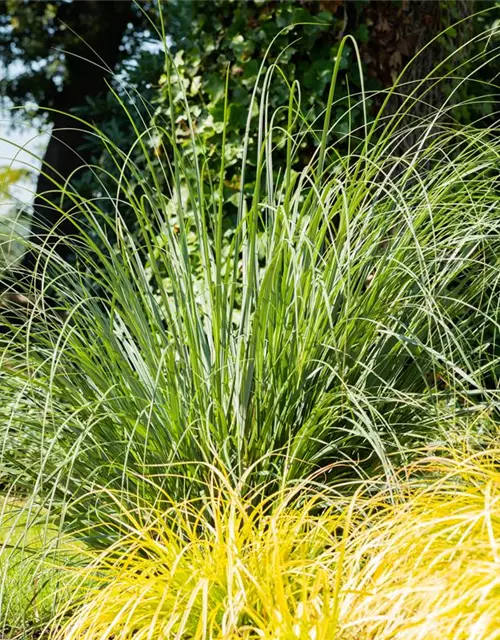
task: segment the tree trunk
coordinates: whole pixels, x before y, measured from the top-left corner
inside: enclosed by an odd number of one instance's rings
[[[370,36],[368,42],[360,46],[365,72],[385,88],[391,87],[405,66],[412,60],[410,67],[402,79],[402,83],[388,105],[386,115],[395,112],[420,81],[424,80],[432,71],[449,53],[443,50],[443,39],[430,42],[446,28],[458,20],[473,15],[475,0],[452,0],[446,4],[435,0],[404,0],[398,5],[392,0],[371,1],[364,10],[363,20],[369,25]],[[449,93],[449,85],[444,82],[421,84],[415,96],[418,101],[411,106],[411,117],[427,115],[445,102]],[[472,21],[466,20],[457,27],[452,43],[455,50],[468,41],[472,34]],[[398,152],[402,153],[414,144],[417,134],[411,132],[399,145]],[[460,52],[453,58],[456,64],[468,53]],[[401,125],[408,124],[409,120],[405,118]]]
[[[74,176],[78,169],[90,161],[86,154],[76,151],[84,141],[86,132],[82,125],[75,126],[75,120],[63,113],[56,113],[53,117],[53,127],[38,178],[36,188],[36,194],[34,199],[30,241],[39,245],[46,243],[54,248],[60,256],[67,258],[69,249],[68,243],[63,241],[74,232],[74,226],[70,220],[70,212],[64,213],[66,207],[71,206],[68,198],[63,198],[61,189],[70,178]],[[27,251],[23,259],[23,265],[31,270],[35,267],[37,249]],[[72,104],[67,106],[68,111],[76,105]]]
[[[362,55],[367,74],[375,78],[382,87],[390,87],[393,83],[406,63],[441,30],[441,13],[440,2],[417,0],[402,2],[400,7],[390,0],[383,0],[379,2],[371,2],[366,6],[364,18],[369,27],[370,36],[368,42],[362,46]],[[421,76],[430,70],[425,65],[419,64],[420,69],[415,69],[415,74]]]
[[[82,37],[82,41],[66,54],[66,77],[64,87],[51,114],[53,127],[37,183],[33,209],[30,240],[34,247],[26,252],[22,262],[25,272],[33,275],[40,255],[35,245],[44,245],[66,260],[71,253],[71,236],[75,234],[75,227],[71,220],[71,201],[61,193],[61,188],[90,161],[89,154],[80,150],[89,131],[69,114],[74,108],[84,106],[87,98],[95,98],[107,89],[106,83],[121,55],[120,47],[127,25],[132,19],[132,2],[116,0],[108,1],[88,0],[84,2],[76,2],[65,4],[66,14],[61,16],[64,22]],[[39,284],[37,276],[31,284]]]

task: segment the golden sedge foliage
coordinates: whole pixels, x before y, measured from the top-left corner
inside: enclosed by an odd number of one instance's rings
[[[456,459],[451,455],[430,457],[404,470],[393,487],[384,489],[372,482],[357,487],[349,500],[304,486],[285,491],[269,500],[255,496],[245,499],[220,476],[216,476],[201,512],[191,503],[178,504],[153,515],[140,509],[129,516],[130,528],[120,543],[98,556],[80,575],[76,594],[56,635],[60,640],[225,639],[245,638],[330,640],[334,638],[416,640],[422,638],[482,640],[500,638],[500,450],[491,450]]]

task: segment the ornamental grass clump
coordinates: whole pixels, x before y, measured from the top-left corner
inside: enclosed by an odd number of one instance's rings
[[[420,439],[432,438],[441,421],[497,409],[500,226],[498,185],[500,139],[495,126],[458,126],[453,120],[454,106],[446,103],[425,117],[411,117],[414,105],[425,100],[429,82],[414,85],[393,116],[383,110],[345,137],[349,152],[340,156],[330,135],[337,125],[335,89],[340,53],[333,72],[329,103],[322,122],[311,123],[301,111],[299,86],[290,86],[285,167],[273,167],[274,119],[266,100],[266,89],[279,68],[273,64],[261,78],[263,90],[255,123],[251,109],[243,148],[242,185],[247,161],[255,163],[257,177],[251,191],[240,189],[236,227],[228,234],[225,227],[224,164],[217,179],[204,173],[203,153],[191,122],[194,155],[186,156],[171,136],[169,123],[137,132],[136,151],[141,148],[151,172],[146,181],[131,160],[132,155],[99,133],[119,172],[114,189],[94,200],[81,197],[68,184],[60,185],[63,216],[71,216],[80,231],[74,242],[75,264],[62,263],[49,245],[38,248],[38,294],[31,316],[4,344],[1,361],[9,372],[2,379],[2,468],[18,489],[39,496],[51,513],[64,513],[63,525],[79,531],[94,511],[104,516],[113,506],[92,494],[95,486],[138,494],[154,503],[157,491],[142,479],[154,472],[163,478],[168,495],[181,501],[197,490],[209,463],[218,462],[236,483],[250,467],[249,488],[268,482],[272,493],[283,480],[299,479],[330,463],[331,474],[394,474],[391,454]],[[295,171],[303,135],[316,135],[317,152],[303,170]],[[149,143],[152,135],[163,137],[165,162],[154,166]],[[106,546],[109,534],[89,534],[88,545]],[[168,473],[178,463],[189,463],[182,478]],[[29,434],[29,456],[12,444],[25,441]],[[455,80],[463,71],[465,83],[470,68],[461,64],[454,71]],[[68,498],[86,497],[68,510]],[[360,94],[361,108],[371,96]]]
[[[403,468],[388,488],[385,478],[336,488],[318,487],[317,478],[284,488],[270,499],[262,489],[243,497],[239,488],[233,488],[227,476],[214,470],[202,504],[172,501],[167,509],[156,510],[139,506],[131,512],[117,494],[112,496],[123,515],[114,523],[123,536],[105,552],[91,552],[86,569],[74,575],[75,593],[60,613],[53,638],[64,640],[120,640],[125,638],[228,639],[240,638],[293,639],[391,639],[412,640],[435,637],[458,640],[489,640],[499,637],[500,595],[500,447],[474,453],[453,451],[429,454],[413,465]]]
[[[430,456],[405,470],[400,492],[394,504],[387,503],[364,524],[353,529],[346,548],[345,598],[342,603],[346,626],[356,638],[399,638],[411,640],[435,637],[482,640],[500,637],[498,623],[500,612],[500,449],[496,448],[464,457],[460,452],[449,452],[448,456]]]
[[[323,505],[319,495],[304,497],[301,507],[297,508],[298,491],[287,491],[268,500],[260,490],[243,498],[237,489],[233,489],[226,478],[214,474],[212,483],[207,487],[207,497],[201,503],[175,502],[160,511],[139,508],[130,513],[123,503],[118,526],[124,536],[103,553],[92,555],[85,570],[78,574],[74,591],[77,596],[66,604],[74,612],[68,621],[63,608],[54,637],[68,640],[89,638],[215,638],[252,637],[264,631],[271,637],[291,637],[297,633],[307,635],[313,627],[320,638],[331,637],[331,624],[335,616],[333,602],[323,601],[326,589],[329,593],[334,558],[331,551],[335,527],[343,518],[331,511],[314,513]]]

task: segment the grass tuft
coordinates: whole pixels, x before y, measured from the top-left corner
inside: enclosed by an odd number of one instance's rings
[[[241,638],[293,639],[372,638],[413,640],[432,637],[485,640],[498,637],[498,617],[500,609],[500,448],[491,445],[486,451],[433,453],[400,471],[396,484],[384,488],[384,479],[351,485],[351,498],[345,498],[331,488],[319,488],[314,480],[283,490],[270,501],[262,491],[243,498],[221,473],[214,473],[202,509],[188,501],[172,503],[165,512],[139,508],[127,514],[128,522],[119,541],[100,554],[94,554],[86,569],[76,576],[78,595],[67,604],[74,612],[54,636],[66,640],[139,638],[218,639]]]
[[[354,473],[394,473],[390,455],[421,439],[433,439],[442,421],[498,410],[498,302],[500,298],[498,191],[500,140],[495,127],[456,127],[445,108],[400,130],[401,113],[368,124],[370,134],[360,142],[358,131],[349,132],[351,153],[341,158],[329,138],[332,101],[318,136],[318,153],[301,173],[293,170],[302,135],[316,131],[290,97],[289,165],[284,172],[272,169],[273,118],[264,119],[265,99],[259,107],[257,177],[252,193],[240,192],[236,229],[225,235],[223,208],[223,166],[219,183],[203,179],[203,155],[196,173],[166,130],[161,131],[166,141],[163,191],[154,170],[140,195],[131,187],[135,169],[125,151],[105,141],[122,170],[114,195],[105,200],[111,212],[99,201],[84,200],[64,186],[65,201],[73,201],[73,209],[60,213],[81,221],[76,266],[60,263],[55,255],[40,248],[40,279],[46,293],[35,300],[30,318],[5,345],[0,364],[11,367],[3,385],[10,412],[1,433],[3,459],[17,485],[40,494],[55,508],[109,481],[111,489],[140,493],[141,478],[156,472],[171,483],[167,493],[182,500],[197,484],[172,479],[171,466],[189,462],[194,480],[216,459],[236,480],[253,467],[252,485],[267,480],[301,478],[333,462],[344,462]],[[21,441],[29,431],[31,445],[41,452],[36,461],[13,453],[9,443]],[[84,525],[88,503],[65,518],[77,528]],[[399,155],[401,138],[410,133],[417,141]],[[148,131],[137,137],[148,159]]]

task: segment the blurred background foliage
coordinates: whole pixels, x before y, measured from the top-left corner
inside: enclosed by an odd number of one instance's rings
[[[241,163],[247,114],[260,66],[268,49],[264,71],[274,64],[282,69],[273,73],[269,98],[269,111],[275,112],[274,171],[278,173],[285,159],[285,121],[290,85],[297,80],[301,88],[300,103],[309,127],[325,108],[331,76],[342,36],[351,34],[358,44],[363,71],[369,119],[375,115],[382,99],[376,92],[391,86],[407,64],[427,43],[440,34],[417,58],[405,76],[410,83],[426,76],[437,62],[456,51],[498,19],[499,3],[461,0],[430,2],[423,0],[335,0],[309,1],[165,0],[161,3],[120,1],[98,2],[6,0],[0,7],[0,55],[6,74],[1,86],[4,102],[22,109],[13,112],[12,125],[36,113],[53,129],[37,184],[32,227],[33,240],[43,237],[43,227],[58,224],[62,235],[71,235],[74,230],[48,203],[51,197],[52,180],[64,184],[69,178],[83,196],[99,198],[102,209],[112,207],[113,181],[123,169],[123,162],[105,149],[90,127],[67,117],[66,112],[98,128],[131,157],[137,168],[129,177],[132,189],[141,190],[141,180],[150,180],[147,162],[154,166],[172,159],[164,132],[171,132],[171,116],[176,124],[173,134],[187,156],[196,154],[203,165],[203,179],[208,182],[216,178],[224,155],[225,173],[224,213],[229,235],[235,223],[237,194],[241,186]],[[336,122],[333,134],[340,154],[362,123],[361,80],[355,47],[347,46],[343,49],[332,122]],[[488,117],[496,108],[483,96],[487,89],[477,82],[467,84],[468,95],[455,83],[454,101],[461,106],[452,115],[463,123]],[[299,172],[309,161],[316,147],[313,133],[304,137],[293,168]],[[243,190],[251,192],[255,176],[256,138],[251,136]],[[151,155],[148,162],[136,141],[135,129],[153,128],[145,139]],[[430,105],[443,103],[443,90],[451,92],[453,81],[440,84],[439,95],[431,91],[426,97]],[[226,76],[228,86],[227,141],[222,149]],[[165,43],[175,61],[168,75],[165,68]],[[71,260],[71,243],[59,244],[58,251]],[[463,58],[474,55],[474,44],[464,50]],[[162,20],[167,43],[160,38]],[[444,64],[439,75],[453,71]],[[170,113],[169,91],[173,100],[174,114]],[[485,69],[483,77],[492,78],[491,70]],[[189,114],[183,95],[189,96]],[[80,169],[93,164],[96,170]],[[168,185],[160,184],[168,196]],[[157,246],[161,249],[160,229]]]

